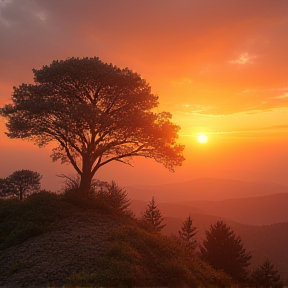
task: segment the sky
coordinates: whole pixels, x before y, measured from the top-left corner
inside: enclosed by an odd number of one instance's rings
[[[122,186],[149,184],[154,185],[181,182],[197,178],[216,178],[274,182],[288,185],[288,24],[288,0],[280,0],[107,0],[0,0],[0,106],[10,103],[13,87],[25,83],[33,83],[33,68],[39,69],[57,59],[64,60],[70,57],[98,57],[104,62],[111,63],[121,68],[127,67],[141,75],[151,86],[153,93],[159,96],[159,111],[170,111],[173,116],[172,121],[181,126],[178,142],[185,145],[183,165],[172,173],[151,159],[134,159],[134,167],[112,163],[100,169],[94,177],[106,181],[114,180]],[[16,139],[9,139],[5,134],[5,120],[0,118],[0,179],[22,168],[36,171],[43,175],[42,188],[56,190],[64,184],[56,174],[76,175],[71,167],[50,160],[51,146],[40,148],[32,143]],[[202,144],[197,141],[197,136],[202,133],[207,135],[208,141]]]

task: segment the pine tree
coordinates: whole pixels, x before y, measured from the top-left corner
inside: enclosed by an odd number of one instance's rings
[[[193,227],[193,222],[189,214],[189,217],[184,221],[182,226],[181,229],[183,231],[178,231],[181,238],[185,243],[188,247],[194,250],[195,249],[197,245],[197,241],[193,237],[197,234],[196,227]]]
[[[155,201],[154,196],[153,196],[151,201],[149,201],[148,206],[145,211],[146,212],[142,213],[142,219],[143,219],[154,226],[155,227],[157,231],[161,231],[166,225],[165,224],[161,224],[164,219],[159,209],[158,210],[158,205],[155,205]]]
[[[275,288],[279,288],[283,286],[283,284],[280,279],[280,276],[277,269],[274,268],[274,264],[272,264],[269,260],[265,260],[263,264],[258,267],[257,269],[252,272],[252,282],[258,287],[270,288],[269,287]]]
[[[246,251],[243,246],[240,236],[236,237],[235,233],[231,228],[221,221],[217,221],[216,224],[210,226],[210,231],[206,231],[206,238],[203,242],[203,246],[200,246],[201,254],[203,259],[207,261],[214,269],[219,270],[223,270],[227,274],[236,280],[240,282],[246,281],[247,277],[247,273],[245,269],[250,264],[249,261],[251,257],[250,253],[246,253]]]

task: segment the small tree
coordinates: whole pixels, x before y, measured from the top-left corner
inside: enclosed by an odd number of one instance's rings
[[[180,231],[178,231],[181,238],[184,241],[188,247],[194,250],[196,248],[197,244],[196,238],[195,240],[194,237],[197,234],[196,227],[193,227],[193,222],[189,214],[189,217],[184,221]]]
[[[233,230],[229,227],[222,221],[217,221],[216,224],[210,226],[210,231],[206,231],[206,238],[203,242],[203,246],[200,246],[201,254],[204,260],[206,260],[214,269],[218,270],[222,270],[237,281],[242,282],[246,281],[247,277],[247,273],[245,269],[250,264],[249,261],[251,257],[250,253],[246,253],[246,251],[243,246],[240,236],[236,237]]]
[[[15,88],[12,97],[13,104],[9,104],[0,109],[0,115],[7,119],[8,137],[26,139],[32,141],[42,147],[53,141],[54,145],[52,157],[53,161],[60,160],[71,164],[80,176],[80,188],[84,195],[88,194],[94,174],[102,167],[112,161],[116,161],[127,164],[131,164],[131,157],[138,156],[151,158],[162,164],[171,171],[177,166],[181,165],[184,159],[182,153],[185,146],[176,144],[180,127],[170,121],[172,115],[167,112],[156,113],[154,109],[158,106],[158,97],[151,93],[151,88],[147,82],[136,73],[127,68],[121,69],[111,64],[103,63],[99,58],[69,58],[63,61],[54,61],[48,66],[43,66],[40,70],[33,69],[35,84],[23,84]]]
[[[123,188],[119,187],[117,183],[113,181],[110,183],[97,180],[92,181],[92,189],[96,195],[95,195],[99,200],[104,202],[113,207],[114,209],[119,210],[126,213],[126,214],[130,214],[132,213],[129,209],[130,204],[131,204],[127,191]]]
[[[2,196],[9,196],[11,195],[18,196],[21,201],[25,195],[33,193],[40,191],[41,187],[40,181],[42,177],[38,172],[36,172],[28,170],[19,170],[14,172],[9,176],[0,180],[0,189]]]
[[[263,264],[253,271],[252,274],[251,279],[252,277],[252,283],[258,287],[268,288],[270,287],[275,288],[279,288],[283,287],[283,284],[281,280],[280,281],[280,276],[277,269],[275,269],[274,264],[272,264],[269,260],[265,260]]]
[[[156,228],[157,231],[161,231],[166,225],[167,224],[161,224],[164,219],[159,209],[158,210],[158,205],[155,204],[155,201],[154,196],[153,196],[151,201],[149,201],[148,206],[145,211],[146,212],[142,213],[142,219],[146,221],[151,224],[152,224],[152,226]]]

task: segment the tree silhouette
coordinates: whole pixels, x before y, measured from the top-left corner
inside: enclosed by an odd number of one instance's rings
[[[153,195],[151,202],[150,200],[144,213],[142,213],[142,219],[143,219],[149,223],[153,225],[152,226],[156,228],[157,231],[161,231],[166,225],[167,224],[161,224],[164,219],[158,207],[159,206],[155,204],[155,200]]]
[[[184,159],[182,153],[185,146],[175,143],[178,136],[179,127],[170,122],[171,114],[167,112],[156,113],[151,111],[158,106],[158,97],[151,93],[151,89],[147,82],[136,73],[127,68],[121,69],[111,64],[104,63],[97,58],[70,58],[60,61],[54,61],[48,66],[44,66],[39,70],[33,69],[35,84],[23,84],[15,88],[12,97],[13,104],[6,105],[0,110],[0,114],[7,119],[8,137],[32,140],[41,147],[50,142],[54,142],[55,147],[51,156],[54,161],[70,162],[81,178],[80,187],[83,193],[88,193],[92,179],[98,169],[112,161],[116,161],[131,165],[131,156],[141,156],[151,158],[162,164],[172,172],[175,166],[181,165]]]
[[[106,203],[115,209],[131,215],[132,213],[129,209],[130,204],[131,204],[127,191],[123,188],[119,187],[119,186],[115,181],[111,181],[111,183],[97,180],[93,181],[93,185],[92,189],[93,189],[95,194],[96,194],[97,199],[99,199],[105,203]]]
[[[214,269],[218,270],[222,270],[237,281],[242,282],[247,279],[247,273],[245,269],[250,264],[249,261],[251,257],[250,253],[246,253],[246,251],[243,247],[240,236],[236,237],[233,230],[222,221],[217,221],[216,224],[210,226],[210,231],[205,230],[206,238],[203,242],[203,246],[200,246],[201,254],[203,259],[207,261]]]
[[[36,172],[28,170],[19,170],[14,172],[9,176],[5,178],[0,179],[0,187],[1,195],[3,196],[7,196],[11,195],[18,196],[20,200],[22,200],[25,194],[30,194],[35,192],[40,191],[41,186],[40,181],[42,177],[38,172]]]
[[[269,288],[270,287],[275,288],[279,288],[283,287],[283,284],[281,280],[280,281],[280,276],[277,269],[275,269],[274,264],[272,264],[269,260],[265,260],[263,264],[253,271],[251,276],[253,284],[257,287]]]
[[[190,214],[188,218],[184,221],[180,231],[178,231],[181,238],[186,244],[189,247],[194,250],[196,248],[197,244],[197,242],[194,237],[197,234],[196,227],[193,227],[193,222],[190,216]]]

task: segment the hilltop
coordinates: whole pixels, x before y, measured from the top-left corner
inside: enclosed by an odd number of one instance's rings
[[[68,198],[45,192],[31,195],[23,201],[15,200],[0,200],[0,262],[0,286],[4,288],[62,286],[68,284],[74,286],[114,286],[121,285],[128,288],[133,285],[148,286],[165,286],[177,283],[177,285],[188,283],[192,286],[203,285],[214,281],[225,282],[230,281],[228,276],[214,270],[194,254],[189,251],[174,239],[163,236],[137,220],[129,214],[113,209],[109,206],[91,199],[80,199],[71,194]]]

